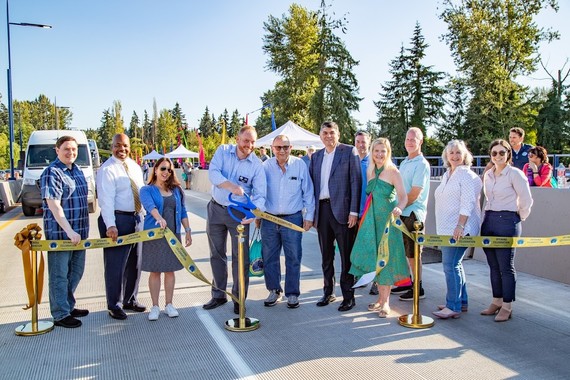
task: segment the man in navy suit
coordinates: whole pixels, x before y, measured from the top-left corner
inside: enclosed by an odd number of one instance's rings
[[[339,248],[341,260],[341,271],[340,284],[343,296],[343,301],[337,310],[346,312],[355,306],[354,293],[354,276],[349,274],[350,266],[350,255],[354,242],[360,206],[362,175],[359,157],[355,147],[339,143],[340,134],[338,125],[334,122],[327,121],[322,124],[320,130],[320,137],[326,148],[313,154],[310,162],[309,171],[314,184],[315,204],[315,212],[314,225],[318,232],[318,236],[322,257],[322,267],[324,279],[323,297],[317,302],[317,306],[325,306],[337,299],[334,294],[335,280],[334,258],[335,252],[334,244],[335,240]]]

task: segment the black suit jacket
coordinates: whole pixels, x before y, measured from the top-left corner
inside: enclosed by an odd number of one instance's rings
[[[360,160],[356,150],[353,146],[340,143],[336,148],[328,183],[331,202],[331,208],[336,221],[341,224],[347,224],[350,211],[359,214],[362,181],[362,176]],[[316,207],[314,221],[314,225],[316,228],[318,224],[319,206],[319,199],[321,183],[321,170],[325,149],[322,149],[312,155],[309,168],[310,174],[313,181]]]

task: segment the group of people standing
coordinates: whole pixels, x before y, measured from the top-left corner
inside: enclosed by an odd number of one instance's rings
[[[226,303],[227,266],[226,241],[229,232],[232,239],[232,262],[237,262],[237,238],[232,233],[239,223],[228,216],[229,194],[237,201],[243,201],[246,193],[257,207],[307,230],[316,227],[322,257],[323,293],[316,305],[323,308],[336,300],[334,257],[337,248],[341,259],[339,283],[343,298],[338,308],[341,312],[351,310],[355,305],[354,289],[355,277],[375,268],[376,250],[367,236],[380,239],[381,235],[376,234],[380,224],[374,214],[386,221],[390,214],[401,218],[411,226],[415,220],[425,221],[429,188],[429,165],[421,153],[422,131],[414,127],[409,131],[406,146],[410,155],[405,161],[406,175],[404,180],[392,162],[389,140],[383,139],[374,141],[369,166],[368,149],[371,139],[366,133],[357,135],[364,138],[363,158],[355,147],[339,142],[340,134],[338,125],[332,121],[321,124],[319,135],[325,147],[311,155],[306,166],[304,160],[291,155],[292,144],[286,135],[277,136],[272,143],[273,157],[262,161],[256,157],[253,151],[257,135],[252,127],[243,127],[238,134],[235,145],[223,145],[218,148],[211,162],[209,175],[212,185],[212,199],[208,205],[207,231],[210,246],[213,277],[212,299],[203,306],[207,310],[216,308]],[[265,306],[274,306],[286,296],[288,308],[299,307],[300,262],[302,258],[301,233],[266,220],[257,220],[256,224],[261,230],[266,288],[270,293],[264,302]],[[390,237],[390,248],[396,250],[384,271],[376,280],[381,290],[377,309],[385,316],[389,313],[388,299],[391,284],[410,277],[406,258],[414,259],[414,241],[395,232]],[[364,208],[363,195],[368,188],[370,193],[377,192],[373,199],[369,218],[358,224]],[[285,287],[281,286],[280,252],[282,248],[285,256]],[[238,268],[233,264],[233,294],[237,296]],[[400,290],[402,300],[413,299],[410,286]],[[246,226],[246,235],[253,220],[245,219],[240,222]],[[362,261],[364,269],[350,265]],[[235,302],[233,311],[238,313],[239,307]],[[248,247],[244,246],[247,259]]]
[[[160,158],[153,167],[146,185],[139,165],[130,158],[130,141],[126,134],[116,134],[112,141],[112,156],[98,169],[96,186],[101,213],[98,219],[99,236],[115,241],[122,236],[146,229],[169,227],[180,238],[183,225],[185,234],[185,246],[191,245],[192,241],[184,199],[184,193],[174,172],[173,163],[167,158]],[[115,246],[104,248],[104,273],[107,307],[110,317],[120,320],[128,319],[125,311],[144,312],[146,307],[138,303],[137,298],[141,270],[149,272],[149,287],[153,305],[148,316],[149,320],[157,320],[160,314],[159,295],[161,284],[161,274],[164,273],[165,304],[164,312],[170,317],[178,317],[178,312],[171,302],[175,284],[174,271],[184,268],[173,255],[165,239],[141,243]],[[71,240],[75,245],[89,236],[89,219],[87,205],[87,184],[81,171],[74,162],[77,157],[77,141],[71,136],[62,136],[56,143],[57,158],[41,175],[41,191],[44,202],[44,226],[46,238],[52,240]],[[83,325],[78,318],[88,316],[89,310],[75,308],[74,293],[83,274],[85,263],[85,249],[63,252],[48,252],[48,261],[50,308],[56,326],[74,328]]]
[[[344,312],[355,307],[354,278],[376,270],[379,245],[387,233],[387,260],[374,282],[379,298],[367,307],[385,319],[390,313],[390,294],[399,294],[404,301],[413,299],[412,285],[395,286],[410,278],[414,265],[415,243],[388,222],[399,217],[408,230],[413,231],[415,221],[425,223],[430,182],[430,166],[421,151],[424,136],[419,128],[410,128],[406,133],[405,147],[408,154],[398,168],[393,164],[390,141],[382,137],[371,142],[368,133],[358,132],[355,147],[339,142],[340,132],[336,122],[324,122],[319,134],[325,148],[313,153],[306,166],[304,159],[291,156],[292,145],[286,135],[277,136],[272,143],[273,157],[262,162],[254,153],[257,134],[253,127],[245,126],[238,132],[235,145],[219,145],[210,164],[209,177],[212,184],[212,198],[207,207],[207,232],[213,281],[210,300],[202,308],[210,310],[225,304],[228,273],[226,246],[229,233],[232,245],[232,263],[237,263],[238,240],[235,232],[238,224],[244,224],[246,237],[253,221],[261,231],[266,287],[269,293],[264,306],[275,306],[285,295],[289,309],[299,307],[302,233],[267,220],[243,219],[238,223],[228,214],[229,194],[238,202],[249,196],[256,207],[307,230],[316,227],[322,260],[323,293],[316,305],[323,308],[336,300],[334,257],[338,248],[341,263],[339,283],[343,298],[337,310]],[[491,164],[482,181],[470,168],[472,156],[462,140],[452,140],[444,149],[442,157],[446,171],[435,193],[436,228],[439,235],[451,235],[459,246],[441,248],[447,288],[446,301],[433,314],[440,318],[457,318],[469,308],[462,260],[467,248],[460,247],[461,237],[478,235],[481,219],[480,194],[483,187],[486,202],[481,234],[488,236],[520,236],[522,221],[528,217],[532,203],[528,179],[523,171],[511,166],[512,148],[506,140],[495,140],[490,147]],[[155,163],[145,186],[141,168],[129,156],[131,143],[125,134],[116,134],[112,143],[112,156],[98,170],[97,187],[101,212],[98,221],[100,236],[113,239],[144,229],[169,227],[180,240],[183,227],[186,247],[193,243],[182,188],[169,158],[161,158]],[[175,281],[174,272],[183,268],[163,240],[104,248],[105,285],[108,311],[112,319],[127,319],[125,311],[142,312],[147,309],[136,300],[141,269],[150,272],[149,287],[153,304],[148,319],[157,320],[160,314],[159,293],[164,272],[165,314],[174,318],[179,315],[172,302]],[[87,238],[89,231],[85,178],[74,162],[77,155],[77,141],[66,135],[56,142],[57,159],[44,171],[41,179],[46,239],[68,239],[75,243]],[[82,275],[85,263],[85,250],[48,252],[48,262],[51,310],[56,326],[78,327],[89,311],[76,308],[73,294]],[[481,314],[496,315],[495,321],[506,321],[511,317],[515,291],[514,248],[484,248],[490,269],[493,301]],[[232,294],[238,297],[238,266],[232,264]],[[249,245],[244,243],[245,263],[243,269],[247,292]],[[280,251],[285,253],[285,287],[281,286]],[[426,297],[421,280],[421,246],[419,271],[420,298]],[[239,314],[239,305],[234,303],[233,311]]]

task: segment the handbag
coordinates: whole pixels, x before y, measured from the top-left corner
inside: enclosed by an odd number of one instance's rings
[[[264,266],[262,254],[262,249],[261,234],[259,229],[255,228],[250,244],[249,255],[249,277],[260,277],[264,275]]]

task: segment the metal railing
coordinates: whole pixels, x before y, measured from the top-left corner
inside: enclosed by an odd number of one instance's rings
[[[445,173],[446,169],[443,165],[443,161],[441,156],[425,156],[426,160],[430,163],[430,175],[432,179],[440,179],[443,174]],[[570,154],[548,154],[549,162],[553,167],[555,172],[561,162],[566,168],[566,176],[570,176],[570,168],[568,167],[570,163]],[[487,155],[474,156],[474,161],[471,169],[479,175],[482,175],[486,165],[491,158]],[[393,162],[399,167],[400,164],[406,157],[393,157]]]

